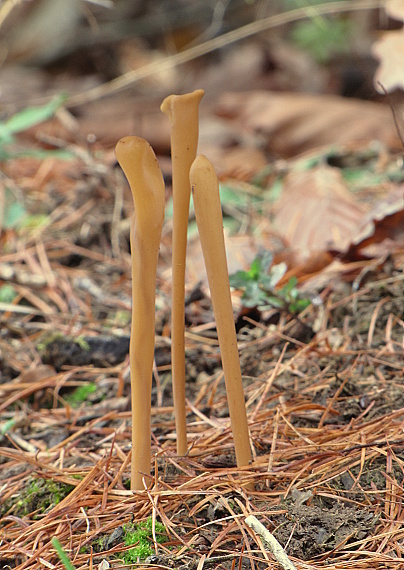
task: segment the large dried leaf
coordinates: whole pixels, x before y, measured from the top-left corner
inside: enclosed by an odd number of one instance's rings
[[[345,255],[345,259],[354,259],[361,256],[360,252],[366,248],[366,254],[371,255],[379,255],[388,253],[392,248],[392,241],[401,247],[404,242],[404,184],[391,192],[382,200],[377,203],[374,208],[363,217],[359,226],[359,229]],[[385,242],[385,246],[379,247],[375,246],[380,243]]]
[[[339,170],[326,166],[322,166],[303,172],[293,172],[288,175],[285,180],[282,196],[280,200],[274,222],[277,229],[292,249],[298,250],[303,258],[316,251],[323,251],[331,248],[343,250],[349,245],[357,232],[358,224],[363,217],[365,211],[364,207],[357,203],[347,189]]]
[[[216,109],[217,113],[237,125],[241,132],[251,135],[261,134],[266,142],[267,150],[283,157],[289,157],[308,150],[331,144],[342,144],[358,141],[368,142],[372,140],[379,140],[390,146],[399,144],[390,110],[386,105],[362,101],[348,100],[340,97],[284,93],[280,94],[261,91],[243,93],[229,93],[222,96]]]
[[[386,12],[390,17],[395,19],[404,21],[404,0],[386,0],[385,5],[384,7]]]
[[[379,66],[375,74],[374,80],[376,89],[380,92],[383,92],[383,87],[386,91],[390,92],[397,88],[404,89],[404,30],[387,32],[376,42],[372,46],[372,53],[380,62]]]

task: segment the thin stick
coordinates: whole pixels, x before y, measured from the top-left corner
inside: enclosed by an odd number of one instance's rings
[[[133,195],[135,210],[131,225],[132,285],[132,317],[130,347],[130,360],[132,417],[131,490],[143,490],[143,475],[150,475],[151,421],[151,393],[155,338],[155,298],[156,276],[159,247],[164,217],[165,195],[164,180],[153,150],[145,140],[138,137],[125,137],[119,141],[116,147],[116,156],[128,180]]]
[[[400,140],[402,146],[404,149],[404,142],[402,118],[400,113],[400,119],[393,104],[390,96],[388,92],[382,83],[379,80],[377,83],[380,87],[386,97],[392,113],[395,126],[397,134]],[[400,127],[399,121],[402,125]]]
[[[237,467],[247,466],[252,460],[244,395],[232,306],[223,231],[223,224],[220,200],[218,179],[212,165],[206,157],[200,155],[195,160],[191,168],[190,176],[196,216],[211,294],[217,329],[227,393],[229,411],[235,447]]]
[[[172,247],[172,316],[171,320],[172,360],[172,372],[174,407],[177,437],[177,452],[179,456],[185,456],[187,452],[187,441],[185,395],[185,309],[184,300],[186,251],[190,195],[191,191],[189,177],[189,172],[191,165],[195,158],[197,149],[199,129],[199,103],[204,94],[204,90],[197,90],[192,93],[181,95],[171,95],[164,100],[160,109],[169,116],[172,125],[171,138],[171,145],[173,180],[173,224]]]
[[[251,515],[245,519],[246,524],[259,536],[261,537],[264,542],[270,549],[274,557],[285,570],[296,570],[295,565],[291,562],[286,553],[280,544],[276,539],[258,520],[255,516]]]

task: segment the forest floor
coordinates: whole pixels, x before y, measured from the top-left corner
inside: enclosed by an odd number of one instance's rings
[[[0,568],[26,569],[63,568],[50,539],[57,537],[76,568],[160,567],[183,570],[280,568],[280,563],[244,520],[254,514],[281,544],[296,569],[403,569],[404,565],[403,495],[404,491],[404,235],[403,162],[390,109],[385,105],[324,95],[278,94],[258,90],[247,93],[227,93],[201,104],[201,150],[211,158],[219,173],[230,274],[248,269],[256,256],[270,251],[274,261],[267,272],[285,262],[287,270],[268,294],[268,305],[259,309],[236,288],[232,293],[253,455],[252,465],[237,469],[213,312],[192,207],[190,217],[186,296],[186,351],[188,456],[177,457],[171,381],[170,327],[171,285],[171,168],[169,158],[169,128],[158,108],[162,98],[121,94],[106,100],[61,106],[47,121],[23,130],[12,142],[1,138],[0,301]],[[152,474],[147,492],[134,493],[129,490],[131,435],[129,349],[131,310],[131,273],[128,230],[133,209],[131,194],[113,153],[113,144],[125,134],[145,135],[155,149],[167,184],[167,212],[161,244],[156,293],[156,341],[152,404]],[[150,530],[144,540],[138,533],[142,520]],[[293,305],[297,298],[305,300],[307,307]],[[18,85],[19,70],[10,84]]]
[[[208,289],[194,253],[188,284],[186,349],[189,453],[185,459],[176,456],[170,368],[170,290],[169,267],[170,219],[164,229],[157,292],[156,364],[152,400],[152,429],[153,483],[148,493],[134,494],[129,491],[130,412],[128,356],[131,290],[127,214],[130,197],[120,171],[100,160],[19,158],[5,162],[4,173],[22,216],[3,231],[1,269],[4,292],[12,295],[1,303],[1,484],[2,490],[0,555],[3,567],[56,567],[56,559],[48,541],[58,535],[78,569],[105,559],[115,568],[124,547],[117,530],[131,521],[156,517],[167,529],[167,542],[158,546],[153,565],[196,568],[200,562],[217,567],[276,566],[244,522],[246,515],[255,514],[283,545],[298,568],[402,568],[402,509],[404,445],[403,340],[403,251],[398,242],[388,241],[389,252],[366,256],[356,249],[309,275],[300,275],[301,295],[313,301],[298,316],[285,310],[242,311],[240,293],[234,296],[241,364],[255,461],[248,470],[236,469],[218,346]],[[258,226],[273,206],[270,201],[239,200],[239,205],[225,201],[234,219]],[[227,238],[239,252],[241,235]],[[226,179],[226,188],[239,188],[240,182]],[[255,490],[246,492],[246,482],[253,483]],[[388,231],[395,225],[384,220]],[[198,242],[194,234],[189,247]]]

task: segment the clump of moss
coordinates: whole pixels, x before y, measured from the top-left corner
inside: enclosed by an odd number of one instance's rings
[[[151,517],[135,525],[131,524],[124,525],[123,541],[126,546],[135,545],[134,547],[120,554],[118,558],[122,558],[125,564],[136,563],[145,559],[154,554],[153,541],[153,523]],[[155,528],[156,542],[161,544],[167,541],[167,534],[164,525],[158,522],[155,522]]]
[[[5,512],[11,512],[16,516],[21,517],[30,515],[35,512],[34,519],[56,505],[68,495],[74,488],[74,486],[62,483],[49,479],[37,478],[39,479],[31,478],[23,491],[19,494],[18,498],[12,497],[4,503],[1,509],[0,516],[4,516]]]
[[[97,391],[97,386],[94,382],[89,382],[78,387],[70,394],[66,395],[65,400],[73,407],[77,407],[83,403],[88,401],[89,395]]]

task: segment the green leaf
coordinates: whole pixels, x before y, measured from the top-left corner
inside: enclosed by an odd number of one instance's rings
[[[266,250],[259,253],[252,263],[248,271],[239,271],[229,277],[231,286],[238,289],[243,290],[242,301],[243,306],[248,308],[257,307],[264,309],[273,307],[281,309],[289,309],[290,312],[299,312],[309,305],[310,301],[306,299],[299,299],[299,292],[296,286],[298,281],[296,277],[292,277],[279,291],[275,291],[275,287],[279,281],[285,274],[287,266],[284,262],[271,266],[273,257],[270,251]]]
[[[292,38],[297,45],[308,51],[317,62],[325,64],[335,55],[348,53],[350,48],[350,39],[353,27],[351,22],[341,18],[327,19],[323,17],[314,17],[310,20],[296,23],[292,31]]]
[[[249,279],[257,281],[261,273],[262,269],[261,259],[258,255],[252,262],[249,270],[248,271]]]
[[[273,290],[279,281],[284,275],[286,273],[287,267],[286,263],[282,262],[278,264],[273,266],[272,266],[270,271],[268,275],[269,279],[265,288],[269,290]]]
[[[0,122],[0,159],[4,160],[10,157],[8,154],[2,147],[13,142],[14,138],[13,135],[26,130],[33,126],[43,122],[51,118],[59,107],[63,104],[67,97],[66,95],[59,95],[43,106],[33,107],[28,107],[18,112],[5,121]],[[44,151],[48,153],[53,151]]]
[[[271,186],[270,186],[265,190],[263,194],[263,198],[268,202],[276,202],[280,197],[282,193],[283,187],[283,178],[282,176],[278,176]]]
[[[299,313],[301,312],[311,304],[311,301],[308,299],[297,299],[297,300],[289,304],[289,311],[292,313]]]
[[[241,270],[229,276],[230,286],[235,288],[237,289],[241,289],[245,287],[251,279],[251,276],[249,271],[243,271]]]
[[[298,282],[296,277],[291,277],[287,283],[279,290],[279,294],[283,296],[284,297],[286,297],[291,294],[292,290],[297,287],[296,286]]]
[[[260,287],[257,281],[250,281],[247,285],[244,293],[242,298],[244,306],[249,307],[254,307],[259,306],[265,303],[266,298],[266,294]]]
[[[0,425],[0,437],[2,437],[10,431],[14,426],[17,422],[17,420],[16,418],[12,418],[7,421],[1,424]]]
[[[250,197],[246,193],[239,190],[235,190],[230,186],[224,184],[220,184],[220,196],[221,204],[227,205],[231,205],[235,207],[245,207],[249,203]]]
[[[5,124],[0,122],[0,144],[9,144],[13,142],[13,137],[10,131]]]
[[[14,115],[3,124],[11,135],[24,131],[51,118],[59,107],[61,106],[66,99],[66,95],[59,95],[43,106],[35,107],[27,107]]]
[[[17,294],[13,286],[9,284],[5,284],[0,287],[0,302],[5,303],[11,303],[17,295]]]
[[[26,210],[23,204],[17,201],[10,203],[10,197],[8,200],[6,196],[6,202],[4,215],[3,222],[3,227],[6,229],[12,229],[18,227],[22,220],[26,215]]]
[[[50,157],[55,158],[63,160],[70,160],[74,158],[74,154],[70,151],[61,149],[49,150],[37,148],[29,148],[16,152],[5,150],[1,145],[5,143],[1,139],[1,133],[0,136],[0,161],[2,161],[19,158],[28,158],[45,159]]]
[[[64,550],[58,539],[54,536],[51,540],[52,545],[55,549],[61,561],[67,570],[76,570],[75,566],[73,565],[68,556]]]
[[[265,298],[265,308],[275,308],[284,309],[285,307],[285,303],[283,300],[276,296],[270,295],[266,295]]]
[[[267,273],[270,269],[272,265],[273,261],[273,255],[271,251],[269,250],[264,250],[264,251],[260,253],[261,263],[261,270],[263,273]]]

